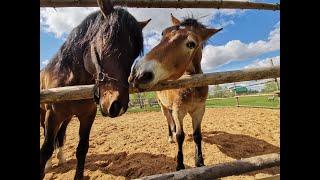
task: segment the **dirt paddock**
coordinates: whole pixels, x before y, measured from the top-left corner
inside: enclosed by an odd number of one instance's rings
[[[176,164],[177,144],[168,144],[167,139],[168,132],[166,121],[160,112],[141,112],[137,113],[127,113],[120,117],[114,119],[97,116],[92,128],[90,136],[90,144],[85,166],[85,179],[130,179],[150,175],[174,171]],[[248,108],[207,108],[202,124],[203,146],[204,161],[206,165],[212,165],[231,161],[237,159],[260,155],[270,153],[276,153],[280,151],[280,115],[279,110]],[[46,173],[45,179],[73,179],[75,172],[76,162],[76,158],[75,154],[78,141],[78,134],[79,122],[75,117],[70,123],[67,130],[66,142],[64,148],[65,155],[67,159],[66,163],[60,166],[56,165],[58,161],[54,152],[53,164],[53,168]],[[192,137],[192,127],[190,115],[184,119],[184,130],[186,134],[185,142],[183,148],[186,168],[190,168],[194,167],[194,143]],[[275,167],[238,176],[227,177],[222,179],[253,179],[265,177],[280,173],[280,167]],[[41,145],[43,141],[43,131],[40,127]]]

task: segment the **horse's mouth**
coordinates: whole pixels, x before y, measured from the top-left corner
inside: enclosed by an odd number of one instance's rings
[[[106,113],[100,109],[100,111],[102,115],[102,116],[107,117],[109,117],[109,115],[110,114]]]
[[[126,112],[127,108],[121,108],[119,113],[117,114],[111,114],[107,112],[105,112],[100,109],[101,115],[105,117],[115,118],[120,116],[124,114]]]

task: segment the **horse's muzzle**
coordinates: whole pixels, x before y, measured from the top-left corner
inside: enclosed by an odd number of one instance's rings
[[[122,107],[121,108],[121,103],[118,101],[114,101],[111,105],[109,109],[109,116],[112,118],[117,117],[119,114]]]
[[[113,118],[118,117],[125,113],[127,109],[127,107],[122,106],[120,102],[120,101],[117,100],[113,102],[112,103],[107,111],[104,110],[101,106],[100,104],[100,110],[101,114],[105,117],[109,117]]]
[[[146,85],[153,81],[154,80],[154,76],[153,72],[152,72],[146,71],[148,72],[143,72],[137,76],[136,77],[132,76],[129,77],[129,82],[134,88],[138,88],[138,89],[140,88],[139,85]]]

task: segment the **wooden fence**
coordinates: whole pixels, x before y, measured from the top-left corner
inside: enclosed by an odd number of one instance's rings
[[[231,71],[202,74],[199,74],[191,76],[184,76],[178,80],[172,81],[168,81],[158,84],[151,88],[146,87],[142,87],[144,92],[151,91],[158,91],[168,89],[175,89],[184,87],[184,88],[205,86],[206,85],[214,85],[228,83],[245,81],[266,79],[280,77],[280,67],[273,67],[269,68],[265,68],[251,69]],[[40,91],[40,103],[48,103],[71,100],[93,99],[93,85],[79,85],[81,86],[76,86],[62,87],[43,90]],[[138,89],[132,87],[129,89],[130,93],[134,93],[139,92]]]
[[[150,8],[201,8],[234,9],[250,9],[271,10],[280,10],[280,4],[276,4],[256,2],[231,1],[216,0],[111,0],[115,6],[116,5],[129,7]],[[40,0],[40,7],[97,7],[97,0]]]
[[[221,164],[210,166],[206,166],[178,171],[169,173],[161,174],[138,178],[140,180],[159,180],[172,179],[176,180],[193,179],[215,179],[228,176],[234,175],[238,175],[244,173],[255,171],[280,165],[280,154],[274,153],[273,154],[269,154],[252,157]]]
[[[163,174],[140,178],[141,179],[214,179],[229,176],[280,165],[280,154],[269,154],[245,159],[213,166],[207,166]],[[271,67],[273,68],[255,69],[234,71],[196,75],[189,77],[183,77],[179,80],[160,83],[155,87],[146,89],[145,91],[153,91],[186,87],[194,87],[208,85],[214,85],[235,82],[273,78],[280,77],[280,67]],[[164,8],[211,8],[252,9],[275,10],[280,10],[280,4],[257,3],[251,2],[230,1],[216,0],[111,0],[116,5],[131,7]],[[62,101],[86,99],[93,98],[93,85],[87,85],[83,86],[78,86],[54,88],[40,91],[40,103],[52,103]],[[96,0],[40,0],[40,7],[97,7],[97,4]],[[136,89],[130,88],[130,93],[135,93],[139,91]]]

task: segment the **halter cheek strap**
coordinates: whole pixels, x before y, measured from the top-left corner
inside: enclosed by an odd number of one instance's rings
[[[96,72],[99,74],[101,71],[101,67],[99,59],[98,61],[99,56],[93,44],[91,44],[91,59],[95,67]],[[96,78],[95,82],[96,80],[93,90],[95,104],[96,102],[98,105],[100,97],[100,93],[99,89],[100,89]]]
[[[115,78],[111,77],[106,73],[104,73],[103,68],[101,64],[100,57],[95,48],[94,45],[91,45],[91,53],[92,61],[95,67],[96,71],[96,72],[94,75],[96,76],[94,88],[93,87],[94,100],[96,104],[99,104],[100,96],[100,86],[111,82],[116,82],[120,84],[122,86],[126,88],[130,87],[129,86],[125,84],[119,82],[119,80]]]
[[[94,94],[93,99],[96,104],[99,104],[100,96],[100,92],[99,88],[97,84],[95,84],[93,88],[93,96]]]

